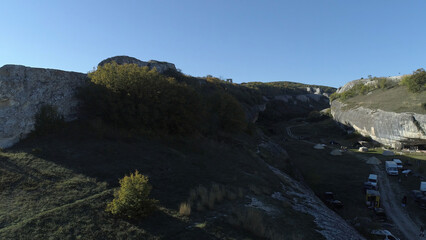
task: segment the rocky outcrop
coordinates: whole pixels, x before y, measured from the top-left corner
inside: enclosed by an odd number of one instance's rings
[[[336,121],[352,127],[364,136],[371,136],[372,139],[385,145],[396,147],[403,145],[422,145],[426,144],[426,115],[413,113],[400,113],[388,112],[380,110],[374,110],[362,107],[358,107],[353,109],[349,109],[345,108],[345,104],[337,100],[336,100],[331,103],[331,113]]]
[[[57,107],[59,113],[63,114],[66,121],[76,118],[78,101],[75,97],[75,89],[87,82],[87,74],[49,69],[33,68],[17,65],[6,65],[0,68],[0,148],[8,147],[17,142],[27,134],[34,129],[34,115],[42,105],[48,104]]]
[[[150,68],[150,69],[155,68],[159,73],[163,73],[169,70],[177,71],[176,70],[176,68],[174,64],[166,62],[162,62],[154,60],[151,60],[147,62],[145,62],[135,58],[127,56],[116,56],[104,60],[99,63],[98,66],[102,66],[107,63],[115,62],[120,65],[123,64],[137,64],[137,65],[142,67],[146,66]]]
[[[376,85],[378,81],[378,79],[376,78],[369,78],[365,79],[360,79],[351,81],[345,84],[344,86],[337,89],[336,93],[342,93],[349,90],[353,87],[358,84],[371,85]],[[386,77],[387,80],[393,82],[400,82],[403,76],[393,76],[391,77]]]
[[[264,111],[260,112],[259,119],[271,121],[282,121],[298,117],[306,117],[310,112],[315,111],[320,111],[330,107],[329,102],[329,98],[323,95],[309,93],[305,94],[293,94],[279,95],[275,96],[267,101],[266,108]]]

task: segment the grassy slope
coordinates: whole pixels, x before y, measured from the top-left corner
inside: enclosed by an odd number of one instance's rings
[[[385,111],[401,113],[402,112],[413,112],[422,114],[426,114],[426,109],[422,108],[421,104],[426,102],[426,94],[422,93],[413,93],[409,92],[405,86],[396,86],[387,90],[380,89],[374,90],[371,94],[363,95],[359,95],[355,97],[347,99],[343,102],[347,104],[349,108],[353,108],[359,106],[361,106],[373,109],[380,109]]]
[[[312,217],[295,211],[291,207],[269,197],[272,192],[282,189],[278,178],[268,169],[254,152],[257,145],[256,138],[245,136],[233,136],[217,141],[205,139],[171,139],[167,140],[143,139],[134,139],[110,135],[98,137],[85,127],[73,122],[62,132],[51,136],[31,138],[0,154],[0,198],[0,239],[28,238],[37,239],[191,239],[238,239],[255,237],[256,234],[230,224],[227,216],[231,215],[238,209],[246,209],[245,204],[249,203],[249,198],[239,198],[216,203],[213,209],[202,211],[194,211],[189,218],[177,215],[178,205],[187,199],[190,190],[200,185],[208,187],[214,182],[233,190],[241,188],[246,196],[254,196],[279,208],[282,214],[273,217],[264,215],[262,224],[279,234],[288,238],[321,239],[320,235],[316,232]],[[160,210],[146,219],[138,221],[128,221],[108,215],[104,210],[107,202],[111,200],[113,190],[117,185],[118,179],[136,169],[148,176],[153,187],[152,196],[160,201]],[[202,227],[191,227],[198,223],[205,223]],[[285,169],[285,162],[279,164]]]

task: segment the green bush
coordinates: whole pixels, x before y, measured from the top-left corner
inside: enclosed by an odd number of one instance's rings
[[[112,202],[108,203],[106,211],[112,213],[112,214],[134,219],[135,218],[145,217],[151,213],[155,208],[158,201],[154,199],[150,199],[149,197],[152,187],[148,182],[148,177],[140,174],[137,170],[129,176],[125,176],[124,178],[119,180],[120,186],[119,190],[116,190],[114,194],[114,198]]]
[[[98,67],[96,71],[89,73],[92,84],[80,91],[79,97],[83,100],[84,104],[83,109],[85,113],[100,118],[116,127],[151,133],[178,134],[188,134],[196,132],[203,116],[204,112],[200,95],[192,88],[183,83],[179,83],[173,78],[164,76],[153,70],[133,64],[118,65],[117,63],[113,62]]]
[[[50,105],[43,105],[35,115],[35,130],[32,132],[36,135],[43,135],[53,133],[63,128],[63,127],[65,123],[63,115],[59,114],[56,107],[54,107]]]
[[[213,126],[217,127],[221,130],[229,132],[236,132],[241,131],[246,129],[247,123],[245,113],[241,105],[232,95],[222,92],[218,92],[211,97],[209,101],[211,105],[211,112],[212,116],[210,117],[213,121]]]
[[[83,102],[82,113],[93,119],[99,119],[116,128],[127,129],[137,133],[181,135],[203,133],[214,133],[218,131],[225,131],[232,132],[245,130],[247,124],[244,110],[240,102],[251,105],[258,102],[258,97],[252,98],[250,93],[257,91],[244,87],[240,87],[231,83],[226,83],[217,78],[207,77],[205,82],[201,79],[196,79],[177,72],[168,72],[167,75],[162,75],[146,67],[140,67],[135,64],[128,64],[120,65],[113,62],[98,67],[96,71],[89,73],[91,84],[80,90],[78,95]]]
[[[401,84],[407,87],[410,92],[416,93],[421,92],[426,90],[426,71],[422,68],[419,69],[413,72],[412,76],[408,75],[404,76],[401,82]]]

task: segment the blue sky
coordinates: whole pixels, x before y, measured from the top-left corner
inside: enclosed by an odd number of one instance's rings
[[[195,76],[213,75],[224,78],[233,78],[236,83],[255,81],[290,81],[339,87],[351,80],[370,75],[377,76],[388,76],[409,73],[418,68],[426,66],[426,0],[399,1],[391,0],[301,0],[286,1],[214,0],[144,1],[140,0],[112,1],[75,0],[51,1],[44,0],[32,1],[0,1],[0,20],[2,24],[0,38],[0,65],[11,64],[85,72],[92,70],[102,59],[118,55],[129,55],[145,61],[152,59],[172,62],[185,73]]]

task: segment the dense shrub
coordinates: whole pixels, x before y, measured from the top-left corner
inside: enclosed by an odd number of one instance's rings
[[[331,115],[331,113],[329,108],[327,112],[325,111],[312,111],[308,114],[307,121],[311,122],[315,122],[323,120],[327,118],[333,117]]]
[[[212,114],[211,118],[213,121],[213,125],[217,127],[221,130],[229,132],[236,132],[244,130],[246,128],[247,124],[245,113],[239,102],[231,95],[226,93],[218,92],[211,97],[209,101],[211,105]]]
[[[145,132],[162,132],[166,134],[189,134],[197,131],[203,116],[204,111],[200,95],[192,88],[182,83],[178,83],[174,78],[166,77],[147,67],[140,67],[135,64],[131,64],[119,65],[114,62],[99,67],[96,71],[89,73],[92,83],[90,86],[82,90],[79,95],[83,99],[85,112],[100,118],[118,127],[139,130]]]
[[[404,76],[401,82],[401,84],[407,87],[410,92],[418,93],[426,90],[426,72],[423,68],[417,69],[419,70],[414,71],[412,75],[408,75]]]
[[[244,111],[241,104],[234,96],[241,97],[243,102],[248,101],[246,89],[240,90],[231,83],[226,83],[210,76],[210,80],[202,84],[197,80],[178,72],[170,72],[165,75],[161,75],[154,70],[150,70],[146,67],[140,67],[135,64],[118,65],[114,62],[99,67],[96,71],[89,73],[91,84],[80,91],[79,96],[83,101],[83,113],[93,118],[98,118],[116,127],[134,130],[138,132],[149,133],[176,134],[181,135],[199,133],[212,133],[216,131],[237,131],[244,130],[247,124]]]
[[[144,217],[150,214],[155,208],[155,206],[158,201],[154,199],[150,199],[149,197],[152,187],[148,182],[148,177],[140,174],[137,170],[129,176],[125,176],[124,178],[119,180],[120,186],[119,190],[116,190],[114,194],[114,198],[112,202],[108,203],[106,211],[111,213],[117,215],[129,218],[135,218]]]
[[[56,108],[50,105],[43,105],[35,115],[35,129],[33,133],[37,135],[43,135],[53,133],[59,130],[63,127],[65,123],[63,115],[59,114]]]

